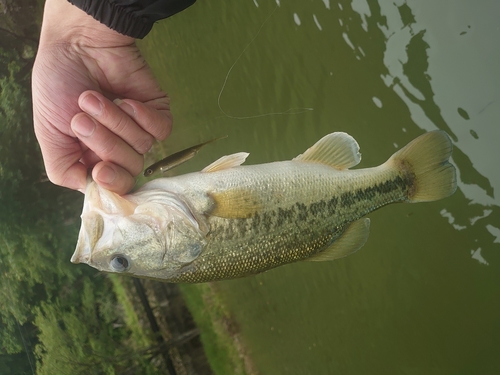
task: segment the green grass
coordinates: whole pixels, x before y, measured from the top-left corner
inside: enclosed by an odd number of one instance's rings
[[[221,299],[213,287],[208,284],[199,284],[195,285],[180,285],[181,290],[186,304],[193,316],[198,328],[207,359],[215,375],[251,375],[253,371],[248,371],[249,364],[245,362],[245,357],[239,340],[236,326]],[[126,279],[110,273],[108,276],[113,286],[113,290],[122,309],[123,318],[127,328],[131,331],[131,335],[136,347],[143,348],[155,345],[151,336],[146,334],[146,330],[141,325],[139,316],[130,297],[129,287]]]
[[[135,343],[137,347],[142,348],[150,347],[156,344],[151,336],[146,334],[146,331],[140,322],[140,320],[130,296],[129,288],[123,283],[127,281],[123,278],[113,274],[107,274],[112,283],[114,292],[120,305],[123,309],[123,315],[124,321],[127,327],[131,331],[132,339]]]
[[[200,331],[200,335],[205,351],[208,360],[215,375],[249,375],[254,371],[248,370],[249,366],[248,360],[242,350],[235,325],[221,299],[209,284],[198,284],[194,285],[180,285],[184,299]]]
[[[140,320],[140,315],[145,313],[142,311],[136,311],[137,303],[132,300],[130,291],[132,288],[132,280],[128,278],[112,274],[107,274],[110,280],[119,305],[122,309],[121,313],[124,322],[131,335],[128,341],[136,349],[135,354],[130,354],[136,357],[136,373],[148,375],[154,375],[159,374],[159,369],[153,364],[151,360],[139,354],[140,351],[153,347],[157,344],[154,339],[153,334],[149,326],[145,327]]]

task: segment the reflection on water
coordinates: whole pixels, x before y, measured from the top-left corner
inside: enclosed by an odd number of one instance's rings
[[[357,253],[340,261],[317,264],[300,263],[282,267],[255,277],[216,283],[240,326],[253,361],[262,374],[332,374],[397,373],[420,374],[497,374],[500,370],[497,354],[500,349],[500,227],[500,175],[498,171],[500,128],[500,75],[496,72],[500,62],[498,15],[500,3],[490,0],[477,5],[471,2],[398,0],[308,1],[263,1],[229,2],[217,0],[200,2],[182,14],[158,25],[141,47],[171,96],[176,126],[172,136],[155,150],[163,155],[227,133],[230,137],[217,148],[202,150],[198,156],[175,173],[201,169],[221,155],[241,151],[250,151],[249,164],[291,159],[328,133],[336,130],[347,131],[358,140],[364,157],[360,167],[375,166],[425,130],[444,129],[454,138],[453,160],[459,170],[459,190],[450,198],[429,204],[395,205],[371,214],[371,233],[367,245]],[[285,112],[290,108],[315,108],[307,112],[253,117],[257,115]]]
[[[386,37],[384,60],[388,73],[382,77],[387,86],[392,88],[406,104],[416,125],[425,130],[444,129],[455,139],[454,159],[460,171],[459,187],[470,203],[491,206],[498,219],[500,198],[494,196],[494,191],[500,191],[500,174],[493,157],[498,154],[496,143],[500,136],[498,121],[500,117],[500,75],[496,72],[500,62],[500,50],[491,46],[499,35],[496,12],[499,8],[498,4],[490,1],[490,7],[478,7],[472,4],[467,7],[446,1],[441,3],[413,1],[387,1],[371,2],[371,8],[365,0],[354,0],[351,8],[360,13],[364,30],[380,29]],[[498,220],[495,225],[482,222],[483,229],[494,235],[493,239],[485,233],[480,236],[483,246],[488,246],[494,239],[500,224]],[[461,223],[450,222],[459,231],[474,225],[480,216]],[[478,259],[478,249],[473,254],[473,258]],[[453,218],[453,213],[444,210],[449,217]]]

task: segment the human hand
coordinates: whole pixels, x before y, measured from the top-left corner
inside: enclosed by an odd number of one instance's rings
[[[155,139],[163,140],[170,134],[172,123],[168,96],[162,90],[135,44],[134,39],[118,33],[102,24],[65,0],[46,0],[45,10],[39,48],[33,70],[32,84],[35,133],[40,144],[48,177],[53,183],[73,189],[85,191],[88,169],[93,168],[92,177],[100,185],[119,194],[125,194],[134,186],[134,177],[143,170],[143,156],[151,147]]]

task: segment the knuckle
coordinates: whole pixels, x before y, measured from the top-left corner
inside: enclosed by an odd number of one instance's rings
[[[103,103],[103,109],[99,116],[99,122],[112,132],[118,135],[123,134],[127,132],[129,128],[131,123],[129,118],[121,112],[120,112],[113,106],[107,101]]]
[[[62,160],[58,159],[52,159],[46,163],[46,173],[47,177],[50,181],[56,185],[61,186],[66,186],[67,174],[66,172],[67,168],[62,162]]]
[[[108,118],[110,120],[106,121],[107,128],[111,131],[116,134],[122,134],[126,132],[129,126],[127,119],[120,115],[117,119],[113,119],[110,115]]]
[[[155,135],[154,133],[155,138],[159,140],[163,140],[167,138],[170,134],[171,132],[173,119],[171,114],[170,112],[162,113],[163,121],[158,122],[163,125],[161,126],[157,126],[155,130],[156,130]]]
[[[136,120],[139,126],[150,134],[156,139],[161,140],[167,138],[171,131],[172,124],[173,120],[171,112],[168,110],[159,109],[151,106],[138,106],[138,109],[136,113]]]
[[[151,107],[157,110],[170,110],[170,99],[169,97],[166,93],[165,96],[151,100],[145,103],[146,104]]]
[[[116,154],[118,149],[119,143],[118,139],[116,137],[112,136],[113,137],[108,137],[104,138],[99,151],[99,155],[103,160],[107,159],[108,160],[112,158],[112,156]]]
[[[64,186],[64,179],[60,175],[49,170],[47,170],[46,172],[48,180],[50,181],[54,184],[60,186]]]
[[[55,172],[51,171],[47,171],[46,173],[49,181],[58,186],[70,188],[75,188],[74,184],[69,180],[71,180],[67,174],[62,174]]]

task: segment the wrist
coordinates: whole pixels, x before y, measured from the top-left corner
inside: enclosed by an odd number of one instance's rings
[[[134,38],[121,34],[98,21],[77,7],[73,5],[66,0],[46,0],[44,11],[43,21],[40,40],[40,45],[51,44],[69,43],[83,46],[96,47],[115,47],[121,45],[129,45],[134,42]]]

